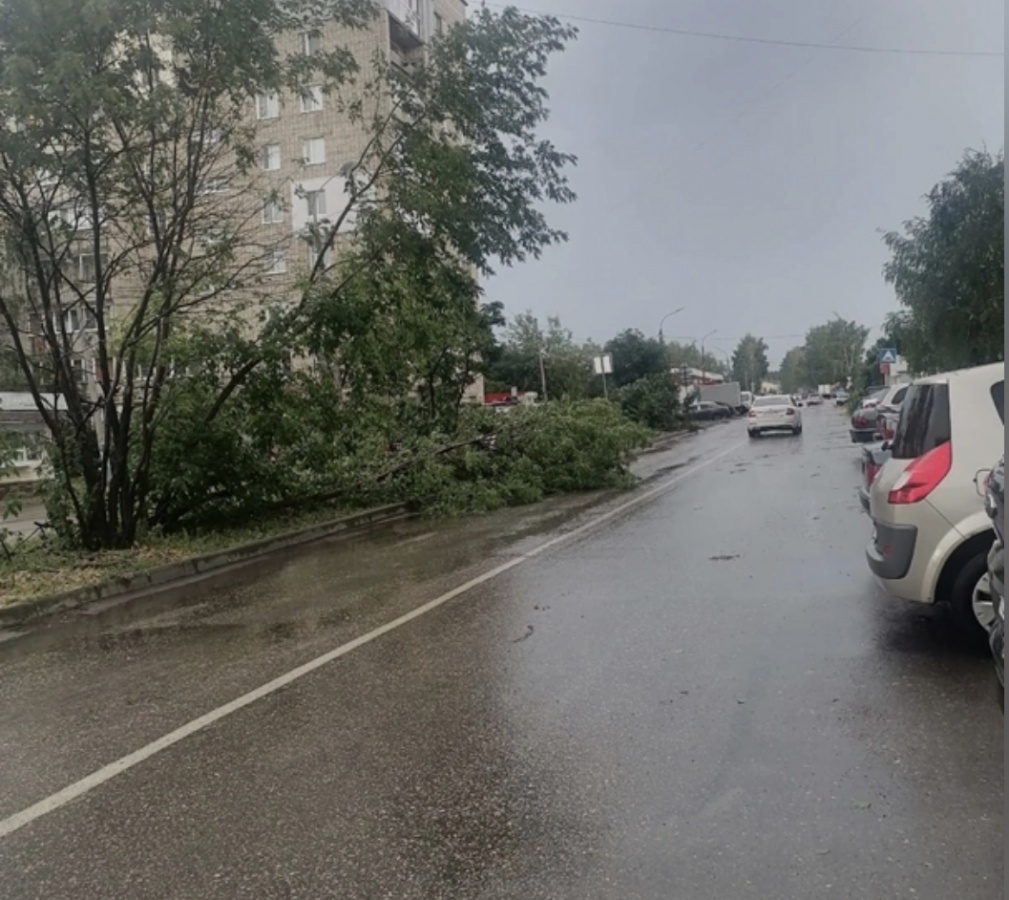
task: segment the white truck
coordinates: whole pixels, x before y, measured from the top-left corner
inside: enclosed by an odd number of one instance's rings
[[[722,384],[702,385],[699,390],[699,400],[713,402],[725,405],[740,413],[744,412],[744,405],[741,395],[740,384],[736,382],[727,382]]]

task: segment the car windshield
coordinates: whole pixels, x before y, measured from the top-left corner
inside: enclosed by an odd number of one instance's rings
[[[790,405],[791,400],[787,397],[776,395],[766,396],[756,398],[753,404],[757,407],[763,407],[786,406]]]
[[[910,386],[901,409],[900,418],[891,447],[893,457],[897,459],[915,459],[950,440],[951,434],[948,386],[944,384],[921,384]]]

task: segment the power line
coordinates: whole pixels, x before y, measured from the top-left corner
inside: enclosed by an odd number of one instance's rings
[[[846,51],[872,54],[955,57],[1004,58],[1004,51],[965,50],[949,49],[912,48],[843,44],[764,38],[694,30],[605,19],[526,8],[515,7],[521,12],[533,15],[550,16],[570,21],[617,28],[673,35],[692,38],[764,45],[834,51]],[[490,6],[505,8],[505,4],[489,2]]]

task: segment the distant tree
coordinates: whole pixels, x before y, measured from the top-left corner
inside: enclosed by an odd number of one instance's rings
[[[912,370],[925,371],[970,366],[1003,359],[1004,341],[1004,154],[995,156],[983,151],[968,151],[950,176],[927,194],[928,215],[905,222],[903,234],[893,230],[883,237],[893,256],[884,269],[885,279],[894,286],[902,310],[890,318],[890,330],[903,336],[903,352]]]
[[[855,378],[857,369],[862,360],[869,329],[854,322],[845,320],[838,317],[823,325],[817,326],[808,331],[804,348],[807,373],[811,385],[840,383]]]
[[[613,380],[616,386],[621,387],[637,381],[649,375],[666,373],[668,369],[665,350],[658,340],[647,337],[638,330],[629,329],[622,332],[607,343],[604,348],[613,358]]]
[[[545,329],[536,316],[528,311],[519,315],[507,326],[504,343],[497,354],[497,358],[486,369],[488,389],[505,391],[514,387],[521,391],[542,392],[540,357],[542,353],[543,373],[546,377],[548,399],[581,399],[588,395],[591,362],[586,350],[575,343],[572,333],[555,317],[548,317]]]
[[[786,354],[781,365],[779,375],[782,390],[787,393],[793,393],[804,387],[811,387],[815,385],[809,377],[806,362],[806,352],[803,346],[791,348]]]
[[[706,351],[703,354],[696,343],[684,344],[673,341],[666,344],[666,358],[671,368],[678,368],[684,365],[705,371],[727,376],[731,374],[731,370],[723,360]]]
[[[746,390],[759,391],[762,381],[766,376],[769,370],[769,364],[767,356],[768,348],[765,341],[748,333],[740,340],[732,359],[732,377]]]

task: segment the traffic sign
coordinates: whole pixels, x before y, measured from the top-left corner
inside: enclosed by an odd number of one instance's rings
[[[880,364],[892,365],[897,363],[898,359],[898,354],[896,348],[882,348],[879,352],[879,360]]]

